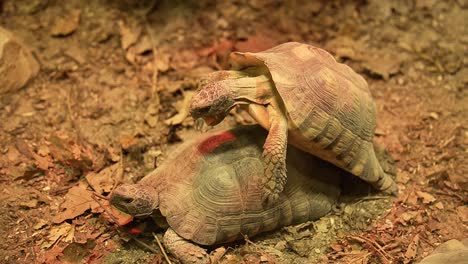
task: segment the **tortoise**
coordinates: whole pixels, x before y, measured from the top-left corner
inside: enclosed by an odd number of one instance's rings
[[[286,180],[286,170],[285,159],[288,140],[293,145],[335,165],[370,183],[379,190],[392,194],[397,193],[397,187],[392,177],[383,170],[374,152],[373,139],[376,122],[376,108],[367,84],[363,77],[344,64],[339,63],[325,50],[310,45],[294,42],[288,42],[259,53],[241,52],[232,52],[230,58],[233,70],[216,72],[208,75],[191,101],[190,112],[194,119],[203,118],[208,125],[215,125],[223,120],[230,110],[237,105],[244,107],[257,122],[269,132],[263,147],[263,157],[266,163],[265,174],[266,181],[263,199],[266,203],[275,201],[284,187]]]
[[[214,245],[233,241],[282,227],[317,219],[328,213],[340,195],[341,173],[346,173],[335,166],[293,147],[289,148],[287,165],[289,179],[283,192],[279,194],[277,203],[265,208],[261,200],[264,181],[263,173],[262,144],[268,134],[263,128],[257,125],[237,127],[233,129],[207,133],[181,145],[164,164],[135,184],[121,185],[111,194],[110,203],[122,211],[134,216],[164,216],[169,226],[164,235],[163,242],[170,253],[185,263],[208,263],[210,255],[200,245]]]

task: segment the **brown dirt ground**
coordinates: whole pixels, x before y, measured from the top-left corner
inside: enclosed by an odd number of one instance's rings
[[[261,50],[286,41],[299,41],[323,47],[365,76],[378,105],[378,124],[375,141],[387,148],[397,162],[400,193],[397,199],[375,195],[366,198],[343,200],[330,215],[316,222],[287,228],[231,245],[223,261],[229,263],[414,263],[429,254],[440,242],[468,237],[467,180],[468,109],[467,90],[468,75],[467,36],[468,2],[463,0],[451,1],[418,0],[410,1],[219,1],[152,1],[65,1],[43,0],[26,1],[0,0],[0,24],[22,39],[33,51],[41,66],[41,72],[25,88],[0,97],[0,234],[0,263],[162,263],[163,258],[156,244],[147,236],[124,233],[141,230],[142,226],[124,230],[115,227],[100,205],[105,206],[105,200],[98,199],[96,203],[85,189],[92,189],[106,196],[117,181],[134,182],[156,167],[169,153],[166,148],[192,135],[194,122],[189,117],[171,126],[165,121],[183,109],[183,100],[195,88],[195,75],[227,67],[226,57],[230,51]],[[251,122],[243,113],[234,113],[226,125]]]

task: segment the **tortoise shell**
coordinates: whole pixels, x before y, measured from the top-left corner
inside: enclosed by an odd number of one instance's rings
[[[316,219],[326,214],[336,201],[340,193],[339,184],[341,170],[332,165],[292,147],[288,149],[288,181],[276,204],[266,208],[261,204],[263,177],[262,143],[265,139],[267,132],[259,126],[247,126],[225,131],[209,133],[185,143],[160,167],[140,181],[139,186],[158,193],[160,214],[165,217],[169,225],[179,236],[202,245],[210,245],[242,239],[244,235],[251,236],[284,226]]]
[[[376,112],[375,105],[366,82],[362,77],[345,64],[338,63],[328,52],[319,48],[296,42],[289,42],[259,53],[242,53],[236,52],[231,54],[231,62],[234,70],[241,70],[254,66],[266,66],[271,76],[278,95],[277,100],[284,105],[285,113],[288,119],[289,131],[289,142],[299,148],[328,161],[375,185],[380,189],[395,188],[393,181],[385,175],[375,155],[372,141],[376,124]]]

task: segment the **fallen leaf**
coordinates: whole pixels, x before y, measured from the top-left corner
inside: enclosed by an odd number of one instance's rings
[[[405,224],[416,218],[418,214],[418,212],[414,211],[406,211],[408,212],[404,212],[398,217],[397,221],[403,224]]]
[[[49,250],[45,252],[43,261],[41,262],[44,263],[53,264],[57,263],[62,263],[64,262],[58,261],[58,257],[63,255],[63,253],[64,247],[61,247],[56,245],[56,246]]]
[[[74,45],[67,48],[67,50],[65,52],[66,55],[71,58],[79,64],[81,65],[85,63],[86,63],[86,51],[82,48],[80,46]]]
[[[48,224],[48,220],[47,222],[46,220],[42,218],[40,219],[39,219],[37,223],[32,227],[36,230],[37,230],[41,229]]]
[[[410,263],[412,259],[416,256],[419,244],[419,234],[416,234],[413,238],[408,247],[407,250],[404,255],[404,263]]]
[[[463,205],[462,206],[458,206],[456,210],[457,212],[457,214],[462,221],[463,222],[465,223],[468,222],[468,207]]]
[[[424,204],[429,204],[435,201],[436,200],[435,197],[428,193],[426,192],[418,191],[416,192],[418,196],[418,197],[422,199]]]
[[[119,226],[123,226],[133,221],[134,217],[121,211],[108,204],[106,205],[102,205],[107,208],[106,212],[112,213],[110,217],[107,213],[102,215],[106,218],[107,218],[112,222],[113,222]]]
[[[137,145],[139,141],[138,139],[131,135],[122,135],[119,140],[121,145],[122,149],[126,150],[130,149],[133,146]]]
[[[72,187],[65,196],[65,200],[60,207],[60,211],[53,218],[53,223],[60,223],[68,219],[72,219],[82,214],[86,211],[98,205],[94,200],[92,196],[91,192],[86,189],[86,183],[80,182],[78,186]]]
[[[121,38],[121,45],[124,50],[126,50],[137,41],[141,33],[141,28],[136,26],[130,27],[131,26],[125,24],[123,21],[119,21],[118,24],[120,30]]]
[[[347,58],[358,61],[362,60],[365,56],[363,55],[366,48],[362,42],[363,41],[358,41],[346,36],[340,36],[327,42],[324,48],[329,51],[339,58]]]
[[[61,135],[55,135],[50,137],[49,141],[51,143],[49,147],[50,153],[53,158],[55,162],[72,167],[78,169],[82,171],[88,171],[92,169],[100,169],[103,165],[103,156],[98,154],[90,146],[79,144],[73,140],[65,136]]]
[[[229,54],[233,51],[234,47],[234,43],[232,41],[228,40],[224,40],[222,41],[214,44],[210,47],[204,48],[198,51],[198,55],[202,56],[203,57],[208,57],[213,56],[210,58],[214,59],[211,62],[215,68],[221,69],[226,67],[227,65]]]
[[[96,193],[100,194],[107,193],[111,191],[113,187],[115,182],[114,179],[119,175],[120,163],[117,163],[105,168],[98,173],[93,172],[89,172],[85,177],[88,182],[93,189],[94,189]]]
[[[23,202],[22,201],[19,205],[22,207],[31,208],[36,208],[38,204],[38,200],[36,199],[30,199],[30,200]]]
[[[397,173],[396,178],[396,182],[401,184],[405,184],[408,183],[411,178],[411,176],[408,172],[404,171],[399,172],[401,173]]]
[[[53,36],[66,36],[71,34],[76,31],[79,25],[81,12],[78,8],[69,12],[63,17],[60,18],[55,21],[51,28],[50,33]]]
[[[35,160],[38,167],[43,170],[47,170],[48,168],[53,166],[52,161],[47,155],[47,157],[43,157],[39,155],[35,154],[37,153],[32,153],[33,157]]]
[[[138,42],[136,42],[134,46],[131,48],[134,48],[134,52],[139,55],[149,51],[152,51],[152,44],[150,38],[146,35],[142,37],[141,37]]]
[[[51,247],[59,239],[69,235],[69,234],[72,229],[72,225],[68,223],[65,222],[57,226],[54,226],[50,229],[49,234],[46,239],[48,240],[42,244],[42,247],[46,249]]]
[[[263,35],[255,35],[247,38],[247,40],[237,42],[234,47],[235,50],[241,52],[258,52],[263,51],[272,47],[275,46],[276,42],[272,39],[267,36]]]
[[[400,69],[400,66],[403,60],[400,56],[396,55],[384,55],[382,56],[371,56],[364,59],[363,67],[373,73],[382,77],[385,81],[390,77],[390,75],[398,73]]]
[[[438,202],[434,205],[437,209],[442,210],[444,209],[444,206],[442,202]]]
[[[179,113],[163,122],[167,125],[177,125],[182,123],[189,115],[189,109],[191,101],[195,93],[194,91],[187,91],[185,92],[184,93],[184,98],[181,104],[177,107],[178,112]]]

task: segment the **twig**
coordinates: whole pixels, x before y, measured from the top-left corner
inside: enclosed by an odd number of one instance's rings
[[[25,215],[20,211],[18,211],[18,215],[19,213],[25,222],[27,226],[27,236],[32,238],[32,244],[31,249],[34,262],[35,264],[39,263],[37,261],[36,255],[37,255],[34,247],[35,245],[35,238],[36,237],[32,236],[31,227],[31,225],[29,221]]]
[[[149,250],[153,253],[158,253],[158,251],[152,247],[143,242],[135,237],[132,237],[132,239],[140,245]]]
[[[153,71],[151,85],[151,99],[153,99],[156,95],[157,97],[156,99],[158,103],[159,105],[159,97],[157,93],[157,88],[158,74],[156,52],[156,43],[154,35],[152,30],[151,29],[148,19],[148,15],[155,6],[156,2],[157,1],[153,1],[148,10],[144,13],[143,18],[145,25],[145,27],[151,43],[153,56]]]
[[[388,254],[376,241],[371,240],[368,238],[361,236],[347,236],[350,238],[359,241],[359,242],[368,244],[375,250],[376,250],[385,262],[386,263],[391,263],[391,262],[393,259],[393,257]]]
[[[255,243],[250,240],[247,235],[244,235],[244,239],[246,243],[251,245],[255,247],[256,250],[263,254],[266,252],[259,246]]]
[[[153,233],[153,237],[154,236],[157,243],[160,248],[161,252],[163,253],[164,257],[169,264],[172,264],[165,251],[164,248],[161,243],[159,239],[155,233]]]
[[[114,183],[110,192],[112,194],[117,186],[119,186],[123,181],[123,174],[124,170],[123,159],[123,153],[122,146],[120,146],[120,151],[119,155],[120,155],[119,167],[119,171],[118,171],[116,179]]]
[[[72,84],[72,87],[71,85],[67,94],[67,101],[66,99],[67,107],[70,119],[72,123],[72,126],[75,130],[77,138],[77,140],[81,145],[82,141],[81,139],[82,139],[80,130],[79,125],[75,118],[74,117],[72,107],[72,98],[71,100],[73,88],[74,87]]]

